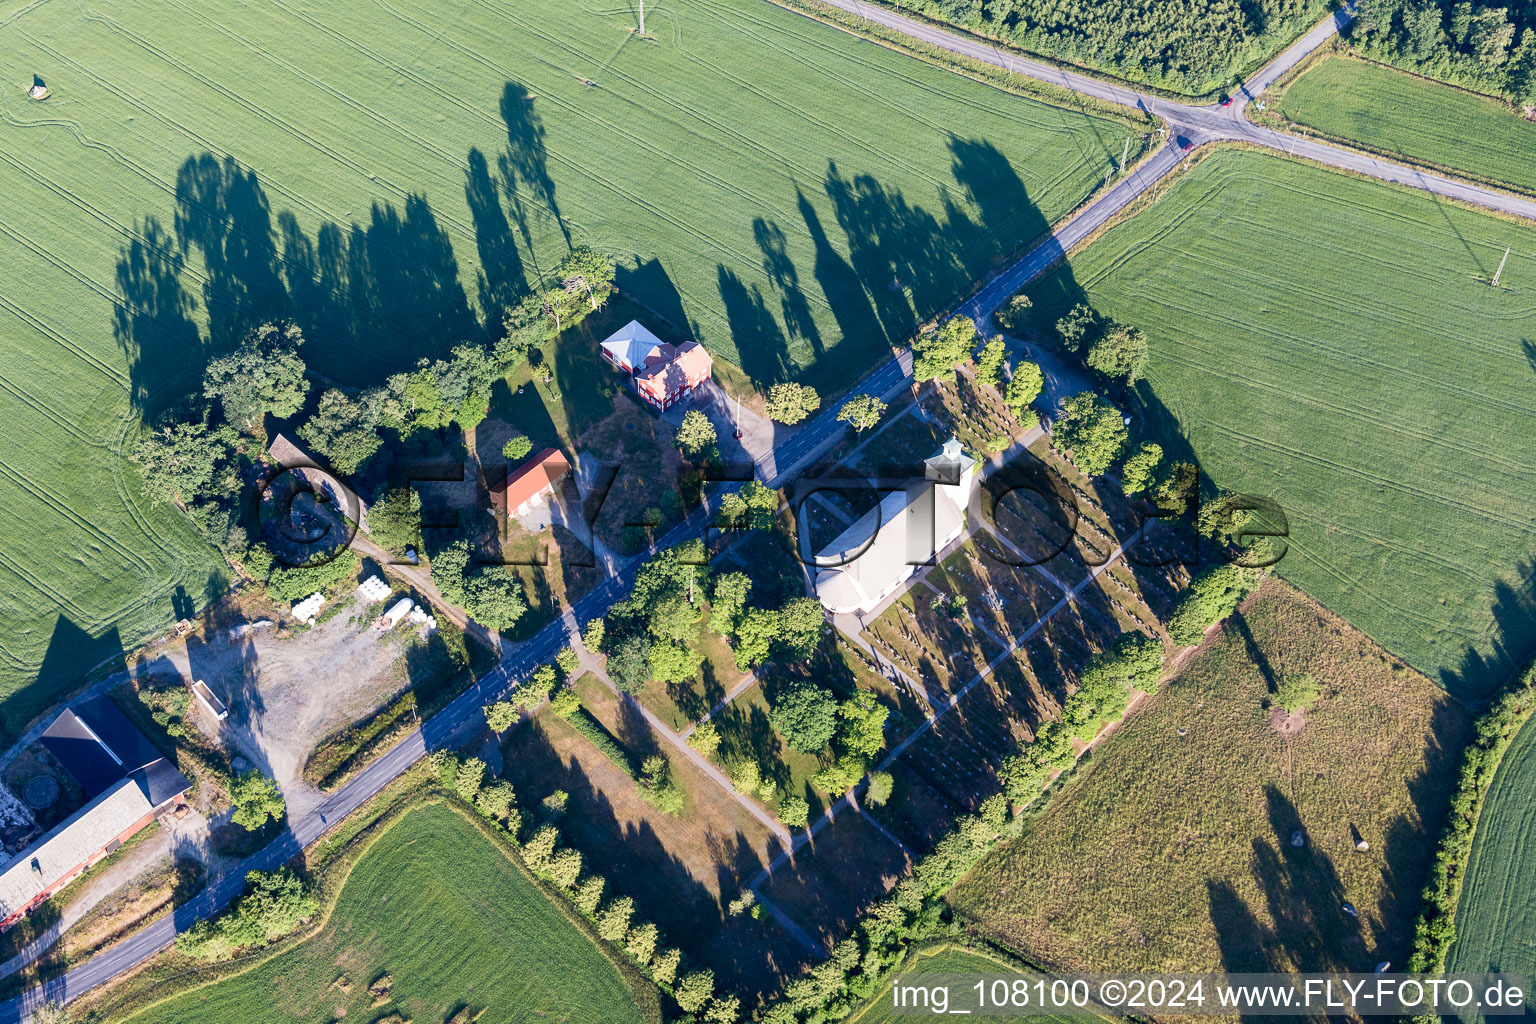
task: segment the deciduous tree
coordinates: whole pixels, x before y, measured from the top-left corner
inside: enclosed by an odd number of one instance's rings
[[[716,429],[703,412],[696,409],[686,412],[678,428],[675,441],[678,448],[690,458],[697,458],[714,448],[718,440]]]
[[[953,378],[954,369],[958,364],[969,360],[978,338],[975,322],[967,316],[954,316],[934,331],[919,336],[913,343],[914,359],[913,374],[916,381],[923,382],[941,377]]]
[[[1157,467],[1161,460],[1163,452],[1160,446],[1152,442],[1142,442],[1124,462],[1121,475],[1123,492],[1129,496],[1144,492],[1151,486],[1154,480]]]
[[[1003,363],[1006,355],[1004,339],[999,335],[993,337],[982,349],[976,360],[975,380],[978,385],[996,388],[1001,380]]]
[[[206,397],[219,400],[226,418],[241,430],[251,431],[267,412],[282,420],[299,412],[309,391],[304,362],[298,352],[304,338],[295,324],[262,324],[248,334],[235,351],[209,361],[204,372],[203,389]]]
[[[835,697],[827,690],[808,681],[803,681],[785,688],[773,702],[769,717],[774,728],[792,749],[806,753],[819,753],[836,733],[837,719],[837,703]]]
[[[1090,392],[1083,392],[1066,399],[1062,415],[1053,426],[1053,442],[1057,448],[1070,452],[1072,461],[1087,475],[1103,474],[1121,453],[1129,435],[1122,413],[1114,405]]]
[[[1044,375],[1038,364],[1026,361],[1017,361],[1014,366],[1005,391],[1005,403],[1016,417],[1022,418],[1024,411],[1032,404],[1042,391],[1044,383]]]
[[[820,407],[820,397],[814,388],[794,382],[788,382],[771,385],[766,402],[766,414],[774,421],[786,424],[795,424],[802,421]]]
[[[859,434],[878,423],[888,409],[886,403],[873,395],[856,395],[846,401],[838,411],[837,419],[850,425]]]
[[[249,769],[236,775],[230,784],[230,799],[235,808],[230,821],[249,831],[256,831],[266,824],[268,820],[280,821],[286,810],[284,799],[275,780],[254,769]]]
[[[356,473],[380,448],[383,442],[377,431],[377,421],[368,407],[335,388],[322,392],[316,413],[299,430],[300,436],[316,451],[325,457],[337,472],[344,475]]]

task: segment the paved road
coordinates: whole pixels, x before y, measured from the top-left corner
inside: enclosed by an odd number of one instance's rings
[[[1171,125],[1170,139],[1128,175],[983,288],[959,310],[983,323],[1005,300],[1154,185],[1183,159],[1179,136],[1196,145],[1219,140],[1242,140],[1338,167],[1536,220],[1536,202],[1401,166],[1337,146],[1289,136],[1253,124],[1243,116],[1241,99],[1252,98],[1328,39],[1351,17],[1342,12],[1321,23],[1246,84],[1243,96],[1229,107],[1187,105],[1136,92],[1131,88],[1007,53],[985,42],[943,30],[857,0],[825,0],[831,4],[929,43],[1084,95],[1151,112]],[[337,822],[372,798],[430,750],[448,747],[481,725],[481,705],[505,693],[513,683],[568,643],[570,625],[602,614],[628,590],[641,559],[636,557],[563,616],[514,649],[476,685],[371,764],[310,813],[290,823],[286,832],[171,916],[145,928],[43,986],[0,1005],[0,1024],[20,1022],[25,1011],[43,1000],[69,1001],[142,963],[170,945],[177,932],[218,911],[240,895],[245,871],[271,869],[291,859]],[[823,410],[756,464],[771,485],[779,486],[833,444],[843,431],[835,416],[842,402]],[[911,354],[906,351],[877,367],[842,400],[866,393],[887,398],[910,383]],[[709,513],[701,508],[667,533],[657,546],[669,546],[704,533]]]
[[[1013,54],[973,36],[942,29],[896,12],[854,0],[822,0],[828,4],[938,47],[1088,96],[1151,113],[1165,120],[1171,128],[1169,141],[1144,166],[1154,173],[1142,176],[1134,192],[1117,194],[1118,189],[1106,194],[1057,232],[1065,250],[1094,228],[1078,231],[1076,239],[1061,239],[1062,232],[1092,214],[1100,224],[1178,164],[1180,135],[1194,146],[1219,140],[1243,141],[1360,174],[1424,190],[1447,197],[1536,220],[1536,202],[1491,189],[1413,169],[1343,147],[1291,136],[1255,124],[1245,117],[1246,101],[1256,98],[1272,84],[1336,34],[1354,16],[1351,9],[1342,10],[1326,18],[1238,89],[1231,106],[1186,104],[1142,93],[1124,84],[1107,81]]]

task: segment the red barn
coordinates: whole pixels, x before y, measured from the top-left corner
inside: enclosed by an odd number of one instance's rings
[[[569,460],[556,448],[546,448],[528,462],[511,472],[502,483],[491,488],[491,500],[509,517],[521,516],[549,495],[553,495],[572,468]]]

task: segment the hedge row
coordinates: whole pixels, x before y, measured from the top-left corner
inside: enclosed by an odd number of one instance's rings
[[[585,707],[581,707],[565,721],[594,745],[602,753],[632,778],[638,778],[638,773],[629,755],[600,722],[595,719]]]
[[[1424,907],[1418,919],[1408,971],[1416,973],[1440,973],[1445,967],[1448,954],[1456,936],[1455,917],[1468,861],[1484,799],[1508,746],[1536,709],[1536,665],[1532,666],[1477,719],[1475,737],[1463,754],[1458,787],[1451,804],[1430,878],[1423,893]]]

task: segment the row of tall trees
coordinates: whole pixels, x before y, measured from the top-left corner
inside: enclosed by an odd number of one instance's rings
[[[1304,21],[1319,17],[1327,7],[1312,0],[1257,0],[1242,4],[1209,0],[1172,4],[1149,0],[1133,0],[1108,6],[1088,0],[898,0],[900,5],[932,17],[1013,43],[1022,49],[1073,62],[1088,64],[1125,77],[1183,91],[1204,91],[1253,64]]]
[[[468,803],[518,846],[526,867],[558,888],[573,908],[591,923],[599,938],[629,958],[669,996],[685,1014],[699,1014],[711,1024],[737,1024],[742,1007],[738,996],[717,990],[712,970],[690,967],[679,948],[664,946],[658,926],[639,917],[632,896],[610,893],[606,877],[587,871],[582,852],[565,844],[559,823],[565,800],[546,801],[539,809],[545,820],[539,821],[519,809],[515,789],[509,782],[490,778],[484,761],[441,751],[431,754],[430,763],[444,789]],[[649,760],[642,772],[642,787],[664,776],[665,770]]]

